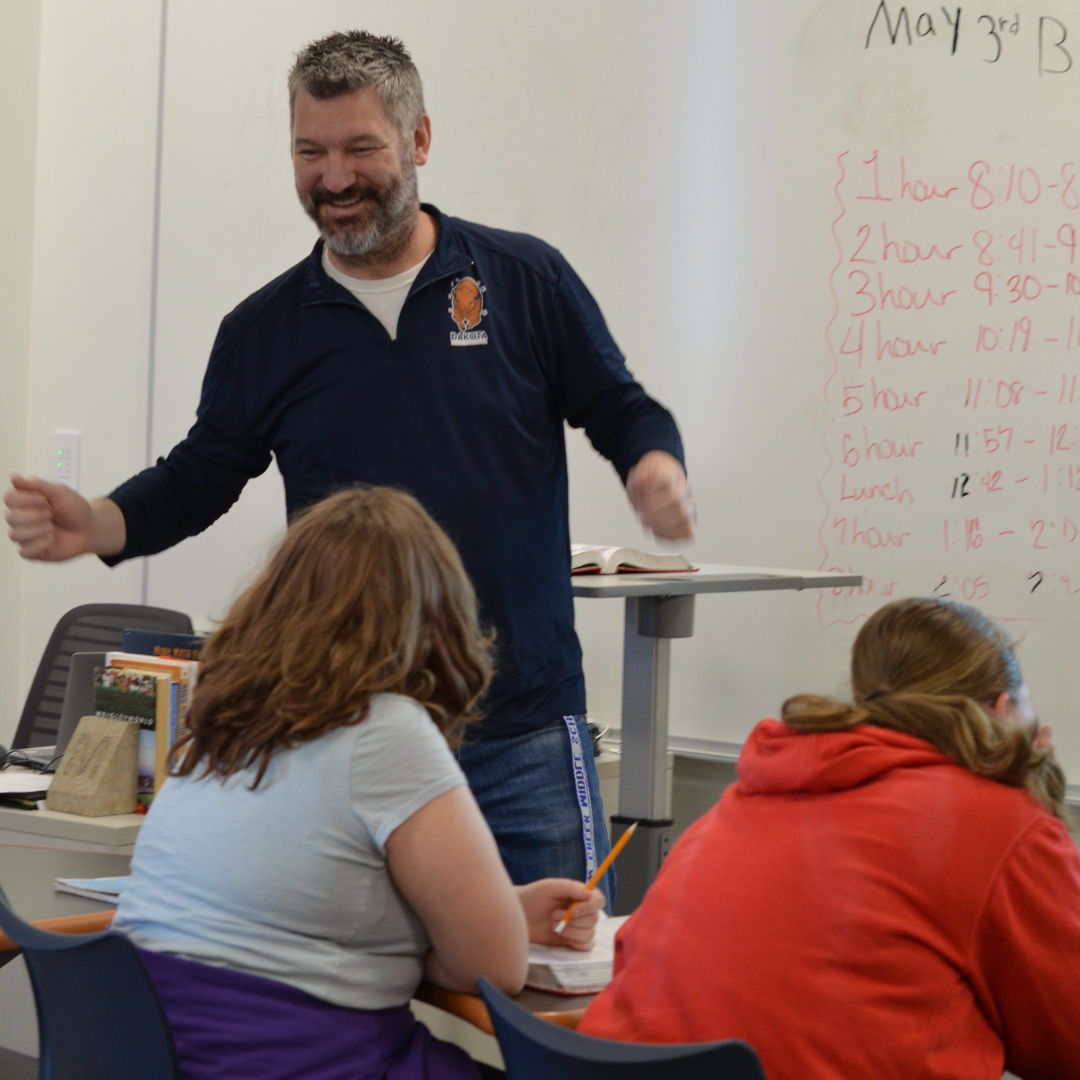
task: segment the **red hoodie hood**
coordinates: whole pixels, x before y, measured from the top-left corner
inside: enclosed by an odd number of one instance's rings
[[[755,727],[744,746],[737,766],[740,790],[746,794],[821,792],[849,789],[861,785],[897,768],[914,768],[953,763],[931,744],[917,737],[868,724],[852,730],[809,734],[795,731],[773,719],[764,719]]]

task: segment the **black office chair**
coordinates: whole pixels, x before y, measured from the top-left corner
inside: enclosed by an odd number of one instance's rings
[[[581,1034],[537,1018],[495,988],[487,979],[479,978],[478,987],[488,1009],[507,1068],[508,1080],[608,1080],[766,1080],[756,1052],[747,1044],[738,1040],[692,1044],[649,1044],[617,1042]]]
[[[22,948],[35,996],[39,1028],[39,1080],[182,1080],[170,1028],[148,973],[130,941],[111,932],[81,935],[54,934],[26,923],[12,912],[0,889],[0,929]]]
[[[102,603],[83,605],[67,612],[59,621],[46,647],[28,694],[12,745],[12,749],[54,745],[56,741],[72,653],[82,651],[112,651],[122,649],[122,630],[129,629],[191,634],[193,630],[190,618],[185,614],[173,610],[138,605]]]

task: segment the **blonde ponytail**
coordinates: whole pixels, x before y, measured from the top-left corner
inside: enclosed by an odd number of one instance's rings
[[[1072,823],[1065,805],[1066,778],[1051,749],[1034,747],[1036,730],[997,715],[992,706],[1002,692],[1014,697],[1023,682],[1011,639],[975,609],[943,601],[911,599],[888,604],[870,617],[855,640],[852,657],[852,680],[856,703],[847,704],[831,698],[804,694],[787,699],[782,708],[783,723],[795,730],[809,732],[849,730],[866,723],[920,737],[975,774],[1004,784],[1025,788],[1032,797],[1071,828]]]

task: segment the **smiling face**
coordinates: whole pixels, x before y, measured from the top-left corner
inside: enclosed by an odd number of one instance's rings
[[[369,87],[327,99],[316,98],[303,89],[297,91],[294,109],[292,147],[296,189],[304,209],[314,221],[330,251],[344,259],[365,264],[391,260],[406,248],[420,217],[415,168],[426,161],[431,131],[426,116],[408,144],[385,111],[376,91]]]

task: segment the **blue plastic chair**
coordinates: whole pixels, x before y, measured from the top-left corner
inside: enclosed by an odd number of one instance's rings
[[[180,1080],[180,1071],[169,1026],[149,976],[133,945],[124,937],[110,932],[81,935],[53,934],[25,922],[11,911],[4,893],[0,889],[0,929],[22,948],[36,999],[40,1039],[39,1080]]]
[[[506,1065],[508,1080],[697,1080],[767,1080],[754,1049],[740,1040],[687,1044],[649,1044],[617,1042],[581,1034],[540,1019],[522,1008],[482,977],[477,984],[487,1006]]]

